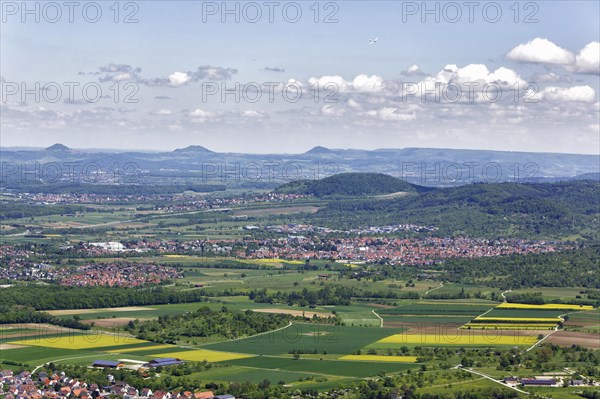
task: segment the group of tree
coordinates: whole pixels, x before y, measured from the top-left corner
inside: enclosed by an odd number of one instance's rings
[[[311,290],[304,288],[300,291],[282,292],[284,291],[269,292],[265,289],[255,290],[251,291],[247,294],[250,300],[259,303],[283,303],[292,306],[311,307],[329,305],[337,305],[346,306],[350,305],[355,298],[384,299],[419,299],[419,294],[415,292],[399,292],[391,290],[383,291],[370,291],[355,287],[339,286],[326,286],[318,290]]]
[[[132,321],[127,325],[126,329],[141,339],[165,343],[175,343],[182,339],[197,337],[202,338],[214,338],[233,339],[245,336],[249,336],[276,329],[287,325],[291,319],[290,315],[259,313],[248,310],[243,312],[239,311],[230,311],[225,307],[219,310],[212,310],[205,306],[195,311],[183,314],[159,316],[158,320],[152,320],[141,323]]]
[[[52,284],[50,285],[17,285],[0,290],[0,306],[12,307],[17,306],[23,306],[32,308],[36,310],[82,309],[163,304],[169,304],[201,302],[207,299],[203,291],[197,290],[180,291],[160,286],[145,288],[95,287],[69,287]]]
[[[440,268],[444,271],[444,278],[452,282],[473,283],[480,283],[506,290],[510,289],[540,287],[584,287],[590,289],[600,289],[600,244],[587,244],[575,249],[551,253],[520,255],[516,254],[507,256],[489,257],[484,257],[476,259],[467,259],[459,258],[447,260]],[[598,299],[593,290],[591,299]]]
[[[2,305],[0,305],[0,324],[15,324],[32,323],[41,324],[45,323],[70,328],[86,330],[90,329],[89,325],[81,323],[79,320],[71,319],[62,319],[54,316],[46,312],[37,312],[27,309],[12,309]]]

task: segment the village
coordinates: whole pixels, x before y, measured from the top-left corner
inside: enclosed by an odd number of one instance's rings
[[[23,281],[54,281],[64,286],[88,286],[135,287],[153,284],[162,284],[182,277],[181,273],[172,267],[159,265],[134,263],[90,264],[75,267],[55,266],[46,263],[24,262],[14,261],[0,268],[0,279]]]
[[[320,260],[342,263],[379,263],[402,266],[424,266],[436,264],[450,258],[475,258],[524,254],[548,253],[568,249],[568,245],[553,242],[510,239],[452,238],[427,237],[423,238],[400,238],[355,234],[348,237],[314,234],[301,235],[299,230],[294,230],[294,234],[278,237],[258,239],[251,237],[226,240],[199,240],[187,241],[165,240],[114,242],[93,242],[61,245],[60,249],[66,256],[107,257],[119,253],[129,253],[133,256],[158,255],[176,256],[186,255],[206,258],[235,260],[258,259]],[[181,277],[175,268],[161,265],[126,262],[127,257],[117,264],[88,264],[73,268],[42,261],[32,261],[37,251],[2,245],[0,249],[0,279],[11,280],[48,280],[59,281],[61,285],[78,286],[105,285],[134,287],[149,284],[158,284]],[[399,227],[371,228],[363,231],[370,232],[376,229],[391,229]],[[301,227],[306,232],[320,230],[310,227]]]
[[[134,399],[236,399],[236,396],[229,394],[215,394],[212,390],[186,391],[175,391],[155,390],[145,387],[134,387],[125,382],[116,380],[111,374],[106,374],[106,384],[88,383],[81,379],[71,377],[60,371],[49,373],[42,371],[35,373],[24,371],[16,373],[11,370],[1,370],[0,375],[0,397],[7,399],[107,399],[111,398]],[[506,377],[501,382],[514,389],[530,387],[575,387],[598,386],[593,380],[574,379],[570,378],[569,373],[559,376],[540,376],[524,378]],[[155,359],[143,365],[144,369],[154,369],[158,367],[165,367],[182,363],[179,359]],[[125,366],[123,362],[113,361],[96,360],[88,367],[99,369],[117,369]]]
[[[220,207],[244,205],[254,203],[276,203],[310,197],[311,195],[278,193],[255,193],[244,195],[208,196],[203,193],[188,192],[173,194],[129,194],[65,193],[12,193],[8,191],[2,194],[32,205],[77,204],[83,205],[88,204],[157,204],[152,207],[153,211],[172,212],[189,211],[220,208]]]
[[[279,237],[257,239],[251,235],[237,239],[214,239],[183,241],[169,240],[131,241],[124,244],[116,242],[98,243],[86,243],[76,246],[64,246],[63,249],[84,253],[89,256],[100,256],[118,252],[133,252],[221,257],[245,259],[268,259],[275,258],[295,260],[320,260],[371,263],[383,262],[392,265],[403,265],[414,266],[435,264],[449,258],[474,258],[521,254],[545,253],[568,249],[569,245],[553,242],[516,239],[498,239],[494,240],[464,237],[450,238],[431,237],[417,238],[399,238],[366,234],[377,229],[387,228],[371,227],[358,233],[334,235],[309,234],[303,235],[299,231]]]
[[[64,372],[57,372],[53,374],[42,372],[35,374],[25,371],[16,374],[11,370],[2,370],[0,374],[0,397],[7,399],[104,399],[112,398],[133,399],[236,399],[234,395],[226,394],[216,395],[211,391],[206,390],[197,392],[186,391],[182,392],[171,392],[160,390],[153,391],[148,388],[137,389],[122,381],[117,381],[109,374],[105,385],[88,384],[84,381],[67,376]],[[95,367],[107,367],[102,362]],[[112,368],[112,362],[108,367]]]

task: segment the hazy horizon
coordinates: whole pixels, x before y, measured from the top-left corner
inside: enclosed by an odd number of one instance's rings
[[[74,9],[71,22],[68,10],[33,2],[29,12],[17,2],[2,2],[1,68],[1,146],[47,146],[60,142],[76,148],[143,148],[147,150],[175,149],[198,143],[213,150],[255,153],[296,153],[316,146],[360,148],[434,147],[504,151],[600,154],[600,30],[598,1],[505,3],[483,2],[470,9],[460,3],[425,2],[360,2],[281,3],[273,12],[259,3],[186,1],[182,2],[119,2],[117,8],[99,2],[84,15],[82,7]]]
[[[202,147],[212,152],[219,154],[232,154],[269,155],[303,154],[315,148],[323,148],[334,151],[371,151],[404,150],[412,149],[421,150],[440,150],[463,151],[478,151],[524,153],[553,154],[576,155],[595,156],[600,154],[596,153],[559,152],[539,151],[500,150],[481,148],[462,148],[440,147],[381,147],[373,148],[327,147],[319,145],[295,152],[260,152],[244,151],[218,150],[199,144],[190,144],[186,146],[159,150],[155,149],[139,148],[118,148],[96,147],[72,147],[63,143],[54,143],[47,146],[8,146],[0,145],[0,149],[19,151],[39,151],[44,150],[54,145],[64,145],[70,149],[78,151],[105,152],[113,151],[118,153],[129,152],[160,153],[172,152],[190,147]]]

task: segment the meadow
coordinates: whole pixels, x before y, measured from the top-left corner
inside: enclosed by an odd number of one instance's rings
[[[346,355],[339,358],[341,360],[352,360],[356,361],[377,362],[392,362],[413,363],[417,361],[417,356],[396,356],[374,355]]]
[[[411,362],[400,363],[398,362],[388,362],[384,363],[376,361],[365,361],[339,360],[304,358],[294,359],[290,357],[286,358],[279,357],[261,356],[232,361],[230,365],[265,369],[268,370],[283,370],[312,373],[339,376],[364,378],[377,374],[382,371],[389,373],[395,373],[419,367]]]
[[[238,381],[250,382],[256,384],[261,382],[268,378],[270,381],[277,382],[281,381],[292,386],[304,386],[312,388],[316,388],[317,384],[312,383],[315,378],[320,376],[317,373],[267,369],[244,367],[231,366],[222,368],[215,368],[195,374],[191,374],[189,378],[195,378],[204,381],[210,381],[228,383],[233,380]],[[348,378],[344,380],[338,379],[333,379],[330,377],[324,381],[328,381],[324,386],[328,388],[337,385],[338,382],[344,381],[348,382],[356,379]],[[298,382],[307,379],[306,383]]]
[[[378,310],[378,314],[391,316],[398,315],[416,315],[439,316],[475,316],[490,310],[494,306],[487,304],[472,304],[468,305],[460,304],[437,303],[430,301],[424,302],[401,304],[392,308],[386,308]]]
[[[246,353],[261,355],[283,355],[295,350],[300,350],[306,353],[331,354],[345,355],[352,353],[389,334],[389,330],[375,327],[361,327],[339,326],[295,323],[291,326],[276,332],[239,340],[202,346],[206,349]]]

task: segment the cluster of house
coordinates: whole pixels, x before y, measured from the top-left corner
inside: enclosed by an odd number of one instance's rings
[[[161,202],[167,205],[156,205],[155,210],[170,212],[217,208],[225,206],[240,205],[251,203],[273,203],[298,199],[308,196],[300,194],[268,193],[245,196],[234,196],[221,198],[207,197],[200,197],[194,194],[179,193],[173,194],[104,194],[82,193],[12,193],[8,192],[4,194],[24,201],[31,204],[43,205],[52,204],[82,204],[138,203]]]
[[[134,241],[125,243],[115,242],[95,242],[63,246],[63,250],[83,252],[93,256],[111,252],[132,251],[140,252],[153,251],[166,254],[197,254],[201,256],[221,256],[245,259],[266,259],[277,258],[297,260],[316,259],[361,263],[372,263],[384,261],[389,264],[398,264],[418,266],[436,264],[446,259],[459,257],[474,258],[519,254],[543,253],[569,249],[568,245],[551,242],[514,239],[503,239],[491,240],[465,237],[449,238],[430,237],[414,238],[372,237],[373,233],[381,229],[412,228],[426,228],[422,226],[403,225],[366,228],[368,236],[357,235],[340,237],[321,235],[322,228],[309,225],[286,225],[282,226],[268,226],[272,231],[295,232],[284,237],[267,238],[259,240],[247,237],[242,239],[177,241],[173,240]],[[74,270],[33,263],[28,259],[34,255],[34,251],[23,251],[11,246],[0,246],[0,255],[5,254],[0,271],[0,278],[19,280],[36,280],[47,279],[60,280],[63,285],[87,286],[91,285],[132,286],[157,283],[181,277],[173,267],[134,264],[128,265],[87,265]],[[307,231],[307,235],[298,235],[302,231]]]
[[[117,195],[86,193],[6,193],[6,195],[25,201],[31,204],[43,205],[52,204],[80,204],[97,203],[95,204],[133,202],[146,201],[154,199],[160,199],[155,195],[125,195],[121,194]]]
[[[109,399],[117,397],[124,399],[236,399],[234,395],[224,394],[217,395],[210,391],[193,392],[187,391],[183,392],[153,391],[148,388],[137,389],[124,382],[115,381],[111,374],[107,376],[107,384],[103,386],[96,384],[88,384],[84,381],[68,377],[63,373],[48,374],[45,372],[41,372],[34,376],[29,372],[25,371],[15,375],[12,370],[1,370],[0,375],[0,397],[7,399]]]
[[[60,268],[44,263],[40,263],[25,261],[10,261],[5,265],[1,265],[0,270],[0,279],[15,280],[31,280],[35,281],[42,280],[54,280],[65,274],[68,270],[65,268]]]
[[[28,259],[30,254],[26,257],[20,255],[20,251],[16,251],[16,257],[11,257],[9,248],[2,248],[7,255],[4,261],[0,263],[0,279],[27,281],[56,281],[65,286],[109,286],[132,287],[150,284],[159,284],[166,281],[182,278],[182,274],[172,267],[168,266],[150,264],[130,263],[108,264],[92,264],[84,265],[73,268],[35,262]]]
[[[519,386],[528,387],[565,387],[563,377],[539,376],[530,378],[507,377],[502,380],[507,385],[513,387]],[[593,382],[587,382],[583,380],[572,379],[568,381],[568,386],[590,386],[594,385]]]
[[[251,195],[224,197],[223,198],[207,197],[202,198],[195,195],[175,195],[173,199],[177,201],[166,201],[164,205],[156,205],[154,209],[165,212],[175,212],[190,211],[210,209],[218,209],[255,203],[276,203],[308,197],[308,195],[298,194],[270,193],[259,193]]]
[[[404,231],[412,231],[416,232],[435,231],[439,229],[437,227],[412,224],[403,224],[384,226],[372,226],[364,228],[345,230],[334,229],[306,224],[286,224],[282,225],[270,225],[263,228],[267,231],[276,233],[295,234],[306,233],[323,234],[323,235],[335,233],[350,234],[389,234]],[[246,230],[254,230],[261,229],[261,226],[246,226]]]
[[[390,264],[421,265],[434,264],[444,259],[460,257],[473,258],[520,254],[555,252],[559,249],[557,244],[544,241],[516,240],[492,240],[462,237],[456,238],[444,238],[432,237],[407,239],[384,237],[322,237],[290,235],[284,238],[268,238],[263,240],[243,241],[246,246],[251,242],[255,243],[258,248],[248,251],[238,250],[235,255],[241,258],[265,259],[274,258],[303,260],[308,259],[342,260],[351,261],[374,262],[385,261]]]
[[[129,263],[124,264],[93,264],[81,266],[74,271],[60,279],[60,284],[68,286],[91,286],[132,287],[150,284],[159,284],[164,281],[182,278],[182,275],[173,267],[151,264]]]

